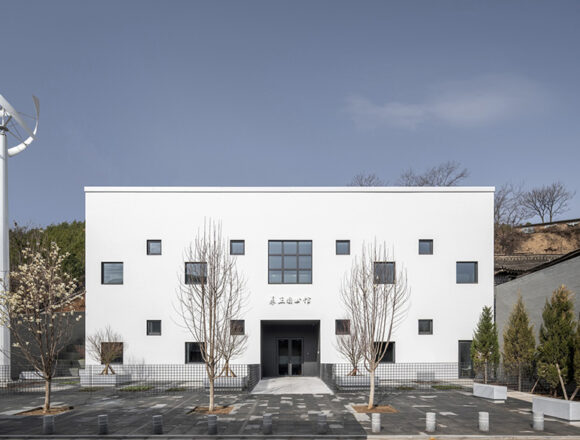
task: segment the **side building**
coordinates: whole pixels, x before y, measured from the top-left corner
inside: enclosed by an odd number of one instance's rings
[[[494,288],[493,231],[493,187],[414,188],[410,187],[267,187],[261,188],[187,187],[86,187],[86,335],[108,326],[122,335],[125,344],[122,360],[124,364],[179,364],[200,362],[199,345],[182,326],[175,311],[177,288],[186,266],[185,251],[207,219],[218,221],[248,285],[249,299],[244,315],[239,317],[248,336],[248,349],[235,363],[260,366],[261,376],[293,375],[319,375],[324,364],[347,363],[336,349],[336,332],[341,330],[345,312],[340,297],[340,286],[356,255],[360,254],[364,243],[385,242],[397,267],[406,269],[411,296],[407,318],[395,331],[385,363],[468,363],[470,341],[482,307],[492,305]]]

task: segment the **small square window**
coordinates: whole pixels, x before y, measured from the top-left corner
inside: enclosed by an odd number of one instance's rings
[[[233,255],[244,255],[245,253],[245,241],[243,240],[231,240],[230,243],[230,254]]]
[[[456,262],[456,282],[459,284],[478,284],[478,262]]]
[[[432,255],[433,253],[433,240],[431,239],[420,239],[419,242],[419,255]]]
[[[123,342],[101,342],[101,363],[104,364],[108,363],[123,364]]]
[[[161,320],[147,320],[147,335],[161,335]]]
[[[204,363],[201,349],[202,343],[196,342],[185,342],[185,363]]]
[[[147,240],[147,255],[161,255],[162,253],[162,244],[161,240]]]
[[[350,240],[337,240],[336,243],[336,255],[350,255]]]
[[[395,262],[374,262],[374,284],[395,284]]]
[[[432,335],[433,333],[433,320],[431,319],[419,319],[418,322],[418,334],[421,335]]]
[[[384,351],[384,355],[380,362],[381,363],[395,363],[395,342],[391,341],[389,342],[385,353],[384,349],[386,342],[375,342],[375,346],[377,347],[377,352],[378,358]]]
[[[245,321],[243,320],[231,320],[230,323],[230,334],[235,336],[238,335],[244,335],[245,333]]]
[[[123,284],[123,262],[102,262],[102,273],[101,280],[102,284]]]
[[[350,320],[342,319],[338,320],[335,320],[335,334],[338,335],[350,335]]]
[[[185,284],[207,284],[207,263],[203,262],[185,262]]]

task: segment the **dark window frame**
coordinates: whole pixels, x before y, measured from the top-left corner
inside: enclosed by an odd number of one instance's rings
[[[245,320],[230,320],[230,335],[235,336],[244,336],[245,334]]]
[[[230,255],[237,255],[235,256],[241,255],[245,255],[245,240],[230,240]],[[241,243],[243,247],[243,248],[241,253],[234,253],[233,250],[233,244],[239,244]]]
[[[418,242],[418,254],[421,255],[433,255],[434,253],[434,240],[432,239],[419,239]],[[429,243],[430,245],[430,252],[421,252],[421,243]]]
[[[205,363],[203,359],[202,351],[201,347],[202,343],[200,342],[194,342],[186,341],[185,344],[185,364],[196,364]],[[194,351],[194,353],[199,353],[199,360],[190,361],[189,353],[192,351],[189,348],[190,344],[197,344],[198,347],[198,351]]]
[[[159,256],[162,255],[162,240],[160,239],[147,239],[146,242],[146,249],[147,255],[155,256]],[[152,253],[150,249],[150,244],[152,243],[156,243],[158,242],[159,244],[159,253]]]
[[[313,284],[313,240],[268,240],[268,284],[280,285]],[[285,268],[285,257],[296,257],[296,268]],[[270,257],[281,257],[281,268],[271,268],[270,263]],[[296,253],[284,253],[284,247],[285,243],[296,243]],[[299,257],[310,257],[310,268],[300,268],[299,261]],[[285,272],[289,272],[293,270],[296,274],[296,282],[285,282]],[[281,282],[272,282],[270,278],[270,272],[279,272],[281,276]],[[310,253],[300,253],[300,243],[310,243]],[[270,248],[270,243],[280,243],[280,253],[271,253]],[[309,282],[300,282],[300,272],[310,272]]]
[[[350,255],[351,248],[350,244],[350,240],[336,240],[335,245],[335,251],[336,255]],[[339,252],[339,244],[347,244],[348,246],[348,252],[344,253],[343,252]]]
[[[208,270],[207,266],[207,262],[185,262],[184,273],[184,283],[187,285],[195,284],[199,285],[203,285],[207,284]],[[205,268],[203,275],[189,274],[187,269],[189,264],[194,265],[200,265]],[[201,276],[205,279],[200,280]]]
[[[115,261],[117,262],[110,261],[107,261],[105,262],[101,262],[101,284],[104,285],[123,285],[124,283],[124,262]],[[105,265],[107,265],[108,264],[120,264],[121,266],[122,279],[121,282],[105,282]]]
[[[379,363],[381,364],[386,363],[396,363],[396,342],[394,341],[389,341],[389,345],[385,354]],[[375,344],[385,344],[385,341],[375,341]],[[392,360],[388,360],[389,356],[389,353],[392,354]]]
[[[418,334],[421,335],[433,335],[433,319],[419,319],[418,322]],[[429,322],[430,324],[430,329],[427,331],[422,331],[421,328],[421,323],[423,322]]]
[[[373,282],[377,285],[382,284],[391,285],[396,284],[396,262],[392,261],[377,261],[373,263]],[[388,276],[388,271],[385,275],[386,280],[382,282],[381,274],[377,274],[377,265],[385,265],[385,267],[390,267],[387,265],[392,265],[392,282]]]
[[[335,322],[335,335],[349,335],[351,334],[350,327],[350,323],[351,323],[349,319],[336,319]]]
[[[456,284],[478,284],[478,261],[457,261],[456,264]],[[458,278],[459,273],[458,268],[459,268],[459,264],[473,264],[474,269],[474,281],[460,281]]]
[[[147,320],[146,323],[146,335],[149,336],[161,336],[162,334],[162,325],[161,320]],[[158,322],[159,324],[159,330],[158,334],[157,332],[150,331],[150,328],[149,323],[153,323],[154,322]]]
[[[121,354],[110,362],[112,364],[118,364],[122,365],[124,360],[124,346],[123,342],[108,342],[106,341],[101,343],[101,351],[105,351],[102,347],[105,344],[117,344],[121,346]],[[101,364],[104,364],[103,360],[101,358]]]

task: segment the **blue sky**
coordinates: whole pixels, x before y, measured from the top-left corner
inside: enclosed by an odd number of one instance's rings
[[[580,2],[576,1],[350,1],[207,1],[91,1],[21,1],[0,1],[2,13],[0,92],[22,112],[32,113],[31,93],[40,97],[41,115],[38,140],[25,152],[9,160],[10,217],[22,224],[41,224],[84,218],[83,186],[150,185],[183,186],[344,185],[358,172],[373,172],[394,184],[402,170],[411,167],[420,170],[447,160],[459,161],[472,172],[466,185],[498,185],[510,181],[531,187],[560,180],[573,190],[579,190],[580,128]],[[576,195],[565,217],[580,217],[580,195]]]

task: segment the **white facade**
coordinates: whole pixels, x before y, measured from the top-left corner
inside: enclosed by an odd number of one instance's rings
[[[411,305],[406,319],[393,336],[396,363],[417,362],[458,362],[458,340],[470,340],[482,307],[493,305],[493,187],[420,188],[400,187],[229,188],[168,187],[86,187],[86,335],[108,325],[123,336],[125,343],[124,363],[184,364],[184,342],[192,340],[174,311],[179,277],[183,276],[184,251],[206,219],[220,220],[225,238],[245,241],[245,255],[235,257],[246,279],[251,298],[244,318],[249,341],[247,352],[236,363],[261,364],[261,321],[319,321],[319,364],[346,363],[335,348],[335,320],[345,318],[339,292],[340,284],[355,255],[360,253],[363,242],[384,241],[393,252],[398,269],[406,268],[411,294]],[[268,244],[269,240],[312,240],[312,284],[268,284]],[[123,285],[101,285],[101,262],[123,262]],[[459,285],[456,281],[456,262],[477,262],[477,283]],[[146,336],[146,320],[162,320],[162,336]],[[147,239],[162,239],[162,255],[146,255]],[[418,255],[418,239],[433,239],[434,255]],[[433,335],[418,335],[418,319],[433,319]],[[310,304],[270,304],[272,298],[310,298]],[[335,240],[350,240],[351,255],[336,255]]]

